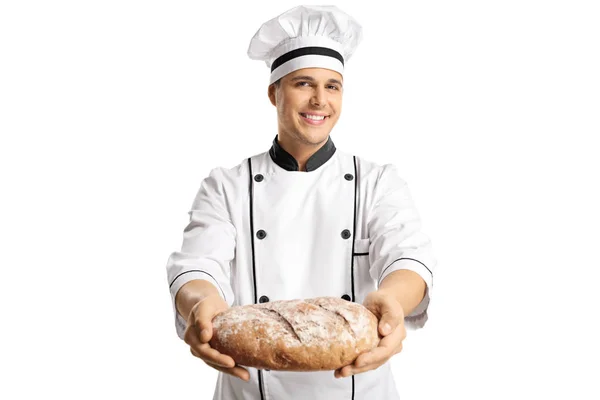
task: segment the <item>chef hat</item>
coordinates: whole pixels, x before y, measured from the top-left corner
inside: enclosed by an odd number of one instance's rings
[[[248,50],[248,56],[252,59],[265,61],[266,65],[271,69],[270,84],[282,77],[298,69],[315,67],[330,69],[343,74],[344,64],[351,56],[362,39],[362,28],[353,18],[334,6],[312,6],[295,7],[264,23],[252,38]]]

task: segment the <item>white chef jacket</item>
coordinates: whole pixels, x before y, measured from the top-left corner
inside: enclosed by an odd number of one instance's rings
[[[178,337],[182,339],[187,322],[178,312],[175,305],[176,292],[189,280],[202,279],[213,283],[229,306],[253,304],[279,300],[302,299],[324,296],[338,296],[361,304],[368,293],[376,290],[383,279],[392,272],[401,269],[413,270],[423,278],[427,287],[425,297],[413,312],[405,318],[406,329],[412,330],[423,327],[426,321],[436,263],[429,238],[420,230],[421,223],[406,184],[392,164],[381,165],[337,150],[331,138],[307,161],[306,171],[299,171],[297,161],[280,146],[276,136],[269,151],[251,157],[232,168],[214,168],[201,184],[189,213],[191,220],[184,230],[182,250],[171,254],[166,265]],[[377,369],[345,378],[335,379],[333,371],[299,372],[249,369],[250,382],[219,372],[213,400],[276,400],[303,399],[352,400],[367,399],[390,400],[399,399],[389,361]]]

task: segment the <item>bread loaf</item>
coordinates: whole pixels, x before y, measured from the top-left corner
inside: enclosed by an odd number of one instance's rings
[[[334,297],[321,297],[305,300],[285,300],[266,303],[231,307],[213,318],[213,335],[209,345],[222,353],[231,356],[239,365],[264,369],[294,371],[334,370],[350,364],[363,352],[371,350],[378,345],[380,338],[377,327],[378,321],[375,315],[362,305]]]

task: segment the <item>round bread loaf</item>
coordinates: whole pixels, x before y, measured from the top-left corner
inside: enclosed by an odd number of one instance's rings
[[[378,323],[377,317],[362,305],[334,297],[320,297],[306,300],[285,300],[242,306],[233,306],[213,318],[213,335],[209,345],[222,353],[231,356],[239,365],[261,369],[300,371],[334,370],[350,364],[363,352],[371,350],[378,345],[380,338],[377,327]]]

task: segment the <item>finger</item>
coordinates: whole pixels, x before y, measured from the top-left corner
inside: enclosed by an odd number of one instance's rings
[[[200,355],[194,348],[190,347],[190,350],[193,355],[198,358],[201,358]]]
[[[368,354],[366,354],[355,362],[354,366],[358,369],[367,366],[372,365],[379,365],[389,359],[394,355],[398,353],[402,350],[402,343],[399,344],[390,349],[386,348],[376,349]]]
[[[211,363],[211,364],[225,368],[231,368],[231,365],[235,365],[235,363],[231,363],[227,362],[223,363],[221,359],[219,362],[215,362],[212,357],[207,357],[206,355],[191,347],[190,346],[190,350],[192,354],[198,358],[202,359],[205,363]]]
[[[378,368],[390,359],[396,352],[385,352],[381,351],[381,352],[374,355],[366,361],[357,359],[353,364],[346,366],[342,368],[334,374],[337,378],[346,377]]]
[[[193,354],[205,361],[208,361],[214,364],[220,365],[227,368],[233,367],[235,365],[235,361],[229,356],[221,353],[217,350],[213,348],[207,343],[201,343],[198,338],[194,335],[190,335],[188,343]]]
[[[351,371],[352,371],[352,368],[349,368],[346,366],[335,370],[334,375],[335,378],[340,378],[344,377],[349,376]]]
[[[362,367],[350,366],[344,367],[342,371],[338,377],[346,377],[354,375],[378,368],[390,359],[388,358],[379,361],[375,363],[370,363]]]
[[[197,307],[195,311],[192,316],[194,319],[193,323],[197,332],[197,335],[202,343],[208,343],[212,337],[213,333],[212,320],[215,314],[216,314],[216,310],[212,307],[208,306],[209,307]]]
[[[360,354],[352,364],[339,369],[335,371],[334,375],[336,378],[345,377],[370,370],[378,368],[390,359],[395,354],[401,351],[402,347],[402,343],[400,339],[400,335],[399,331],[382,339],[377,347],[371,351]]]
[[[376,364],[369,364],[360,368],[359,368],[354,364],[342,367],[334,372],[334,378],[344,378],[358,373],[367,371],[371,369],[375,369],[385,362],[385,360],[378,365]]]
[[[206,364],[215,369],[233,376],[235,376],[247,382],[250,378],[250,375],[247,369],[237,366],[232,367],[234,368],[225,368],[215,364],[205,361]]]
[[[198,322],[194,320],[193,313],[191,313],[187,328],[184,333],[184,341],[190,345],[195,342],[200,343],[208,343],[212,337],[212,327],[210,331],[209,331],[198,326]],[[201,333],[203,333],[204,337],[201,337]]]
[[[394,332],[399,325],[404,316],[401,309],[395,309],[390,307],[385,309],[380,320],[378,325],[379,331],[382,336],[386,336]]]
[[[378,347],[375,348],[368,352],[363,353],[358,356],[354,363],[357,368],[361,368],[366,365],[371,364],[379,364],[383,360],[389,359],[392,355],[396,354],[396,349],[402,345],[401,335],[400,331],[396,331],[380,340]]]
[[[355,359],[353,363],[339,368],[334,371],[334,377],[337,378],[347,377],[348,376],[353,375],[353,371],[357,370],[358,368],[356,364],[357,359]]]
[[[195,348],[199,353],[201,358],[206,361],[210,362],[214,364],[220,365],[226,368],[231,368],[235,366],[235,360],[231,357],[227,355],[221,353],[217,350],[213,348],[208,344],[201,344]]]
[[[188,322],[193,323],[195,326],[201,342],[208,343],[212,337],[213,331],[212,321],[217,314],[222,311],[221,304],[215,302],[215,298],[208,296],[201,300],[194,306],[193,311],[190,315],[190,319],[193,320]]]

